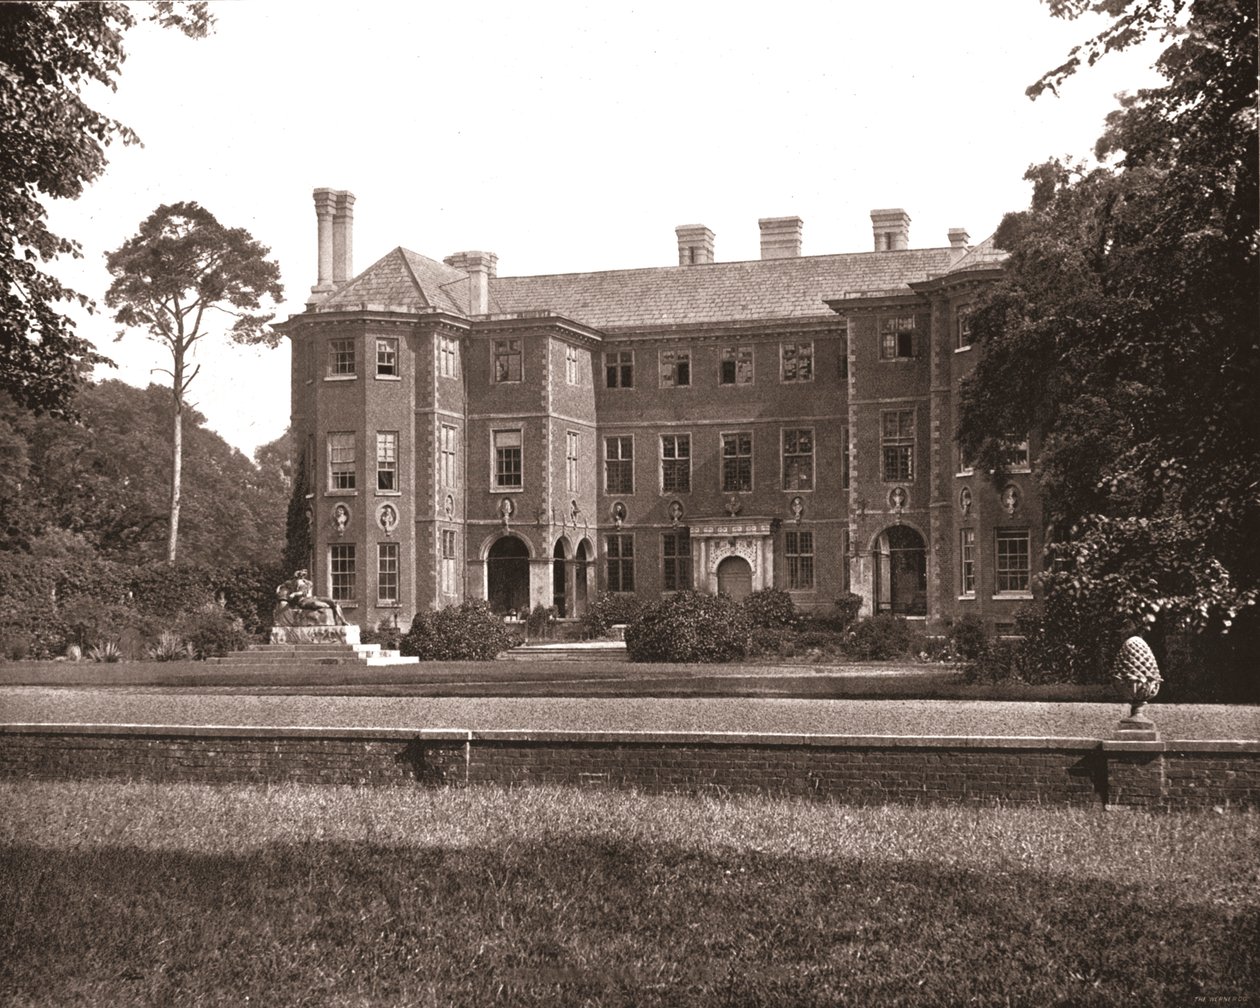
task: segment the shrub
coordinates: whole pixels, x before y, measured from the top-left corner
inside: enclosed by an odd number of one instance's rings
[[[835,618],[841,630],[846,631],[852,627],[857,619],[863,603],[862,597],[852,592],[847,592],[835,600],[836,613]]]
[[[19,661],[27,658],[34,648],[35,640],[34,635],[22,630],[10,630],[0,634],[0,659]]]
[[[553,606],[548,607],[536,606],[523,614],[527,636],[531,638],[550,638],[558,617],[558,610]]]
[[[384,650],[400,650],[404,632],[395,623],[382,621],[375,630],[361,630],[360,641],[365,644],[378,644]]]
[[[689,591],[679,593],[646,608],[641,615],[626,627],[626,645],[630,660],[640,662],[719,662],[745,658],[750,646],[751,630],[746,613],[738,603],[725,596],[713,596]]]
[[[636,596],[604,592],[599,594],[593,602],[589,604],[582,620],[587,638],[598,638],[606,636],[613,625],[630,623],[639,616],[643,609],[643,605]]]
[[[949,631],[948,640],[954,655],[964,660],[971,661],[980,656],[989,643],[988,634],[983,622],[979,617],[969,614],[956,621]]]
[[[854,657],[865,660],[881,660],[908,655],[914,644],[913,635],[906,619],[889,614],[882,614],[860,621],[853,630],[849,644],[850,650]]]
[[[796,635],[789,630],[778,628],[762,628],[751,631],[748,655],[755,657],[790,657],[796,654]]]
[[[499,617],[492,613],[484,600],[469,600],[455,606],[418,613],[400,644],[402,654],[426,660],[490,660],[514,644],[515,638]]]
[[[190,649],[188,645],[178,634],[168,631],[163,631],[155,643],[147,651],[149,657],[156,661],[162,662],[180,660],[190,657]]]
[[[110,640],[106,640],[97,645],[90,646],[87,652],[88,656],[92,661],[100,663],[116,663],[122,659],[122,652],[117,643]]]
[[[997,639],[988,642],[975,657],[964,666],[965,681],[976,683],[991,683],[1005,681],[1025,681],[1027,677],[1024,661],[1024,642],[1019,640]]]
[[[798,621],[794,602],[788,592],[778,589],[770,588],[753,592],[743,599],[740,604],[752,628],[777,628],[793,626]]]
[[[179,622],[177,630],[187,640],[190,654],[199,661],[210,657],[222,657],[230,652],[243,649],[249,641],[241,622],[214,603],[209,603],[195,612],[185,615]]]

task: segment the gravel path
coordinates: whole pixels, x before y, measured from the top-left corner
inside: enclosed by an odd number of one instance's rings
[[[0,689],[0,723],[66,723],[247,726],[286,726],[558,730],[733,731],[816,734],[1027,736],[1109,738],[1126,707],[1117,703],[1024,703],[987,701],[843,700],[743,698],[666,699],[313,697],[207,694],[184,690],[167,693],[121,689],[97,690],[14,687]],[[1260,739],[1260,706],[1159,705],[1148,708],[1165,739]]]

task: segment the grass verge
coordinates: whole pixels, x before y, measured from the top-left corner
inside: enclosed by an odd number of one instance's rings
[[[1245,1005],[1260,986],[1260,816],[1151,815],[1058,809],[858,808],[767,799],[726,800],[556,789],[443,791],[225,787],[60,782],[1,786],[4,885],[0,891],[0,986],[13,1004],[538,1005],[959,1005],[963,1004],[1182,1005],[1218,998]]]

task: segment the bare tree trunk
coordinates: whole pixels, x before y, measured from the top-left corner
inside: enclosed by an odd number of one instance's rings
[[[181,497],[183,388],[184,384],[184,365],[182,349],[174,354],[173,384],[172,388],[174,411],[172,438],[172,467],[169,524],[167,554],[167,561],[172,563],[176,560]]]

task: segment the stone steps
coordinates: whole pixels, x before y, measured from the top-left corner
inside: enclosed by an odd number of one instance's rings
[[[526,643],[511,649],[500,656],[502,660],[521,661],[551,661],[626,662],[628,657],[624,641],[595,641],[591,642],[542,643]]]
[[[245,650],[232,652],[222,658],[212,658],[207,661],[221,667],[266,667],[271,669],[315,664],[324,665],[341,665],[380,666],[418,663],[418,658],[401,656],[397,650],[383,649],[376,644],[316,643],[299,643],[295,644],[270,644],[252,645]]]

